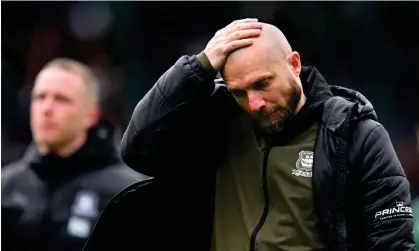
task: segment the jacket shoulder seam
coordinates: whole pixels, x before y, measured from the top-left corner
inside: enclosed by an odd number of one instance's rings
[[[145,179],[132,184],[127,187],[114,196],[109,203],[110,204],[116,204],[120,202],[120,200],[125,198],[128,196],[133,194],[133,192],[136,192],[139,187],[142,186],[149,184],[153,182],[154,182],[154,178],[150,177],[150,178]]]
[[[400,177],[404,179],[406,179],[406,176],[398,174],[394,175],[391,175],[383,177],[380,177],[369,181],[368,183],[379,181],[385,179]]]
[[[380,127],[384,127],[382,125],[378,124],[368,133],[368,134],[363,141],[361,145],[361,149],[363,149],[364,148],[366,143],[369,139],[374,131]]]
[[[2,177],[4,177],[4,175],[7,175],[8,178],[12,176],[14,176],[26,170],[29,170],[28,165],[23,159],[20,159],[16,161],[11,163],[10,163],[3,167],[2,173]]]
[[[163,93],[160,88],[159,84],[156,84],[156,87],[159,94],[167,106],[171,107],[171,106],[167,99],[163,94]]]

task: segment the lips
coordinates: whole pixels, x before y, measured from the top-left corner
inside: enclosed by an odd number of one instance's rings
[[[42,123],[40,126],[41,129],[46,130],[50,130],[55,128],[56,126],[56,124],[54,123]]]
[[[276,120],[281,118],[285,115],[283,111],[279,110],[275,110],[273,111],[268,113],[264,113],[261,117],[265,119]]]

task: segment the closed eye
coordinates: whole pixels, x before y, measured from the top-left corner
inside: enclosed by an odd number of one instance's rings
[[[72,100],[69,98],[62,95],[57,95],[55,98],[57,101],[65,103],[70,103]]]
[[[267,80],[263,80],[258,82],[257,82],[253,85],[253,89],[256,90],[266,90],[269,86],[270,82]]]
[[[246,91],[242,90],[231,90],[229,91],[233,94],[232,95],[238,98],[242,98],[246,96]]]
[[[32,95],[32,100],[35,101],[41,101],[49,97],[56,101],[63,103],[71,103],[72,101],[72,99],[68,97],[63,95],[57,94],[51,97],[52,96],[49,96],[45,93],[36,93]]]
[[[33,93],[32,96],[32,100],[41,100],[45,98],[47,96],[43,93]]]

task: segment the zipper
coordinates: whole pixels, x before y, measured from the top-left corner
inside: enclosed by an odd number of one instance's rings
[[[52,209],[53,207],[52,198],[54,194],[57,190],[57,186],[53,184],[45,184],[46,189],[45,194],[46,192],[46,207],[45,212],[43,212],[37,232],[38,236],[37,240],[35,244],[37,248],[41,247],[45,248],[48,244],[49,240],[47,236],[50,231],[49,228],[51,224],[52,220]]]
[[[263,158],[262,181],[264,200],[264,208],[261,216],[258,222],[252,232],[250,239],[250,251],[255,251],[256,249],[256,240],[257,236],[264,224],[266,220],[268,214],[269,208],[269,199],[267,185],[267,164],[271,148],[270,143],[266,149],[265,149]]]

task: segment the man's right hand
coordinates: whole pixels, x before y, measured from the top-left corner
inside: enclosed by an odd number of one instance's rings
[[[232,52],[238,49],[249,46],[253,43],[252,38],[258,37],[261,32],[262,24],[256,19],[241,19],[233,22],[217,32],[207,45],[204,51],[213,68],[217,72],[222,68],[225,62],[228,55]]]

